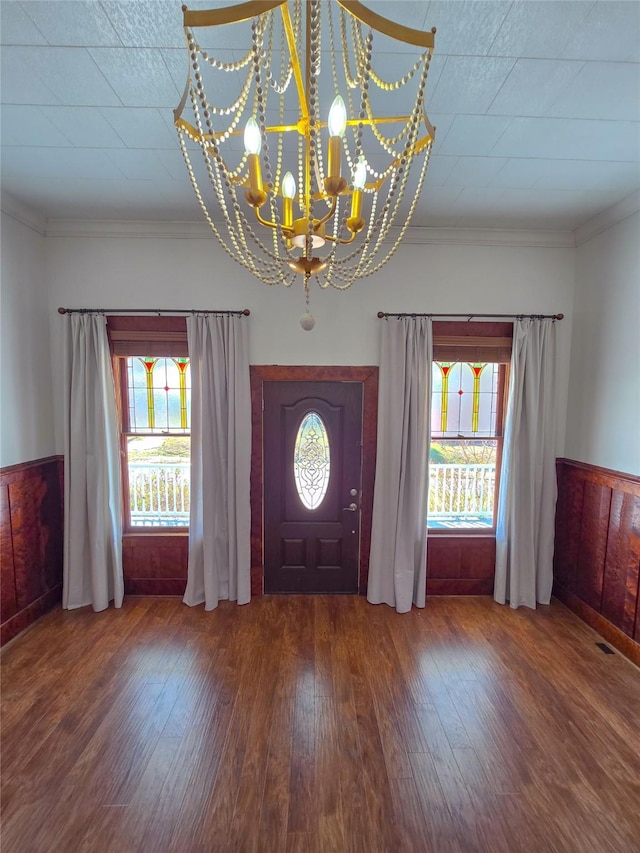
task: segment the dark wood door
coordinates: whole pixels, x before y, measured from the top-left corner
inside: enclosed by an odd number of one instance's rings
[[[266,593],[358,593],[362,434],[362,384],[358,382],[268,382],[263,383],[264,403],[264,580]]]

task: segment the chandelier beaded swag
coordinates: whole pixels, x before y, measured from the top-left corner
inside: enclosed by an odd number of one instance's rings
[[[312,328],[315,321],[309,311],[309,280],[314,275],[320,286],[342,290],[380,270],[394,254],[406,231],[422,189],[435,133],[425,111],[424,94],[436,31],[421,32],[388,20],[355,0],[255,0],[201,12],[182,7],[190,68],[183,96],[173,116],[192,187],[207,222],[226,254],[266,284],[291,286],[301,274],[308,308],[301,319],[302,328]],[[244,50],[233,49],[234,61],[222,61],[207,44],[209,32],[224,25],[247,40]],[[384,79],[380,60],[383,54],[402,74],[395,80]],[[238,42],[220,38],[217,30],[213,40],[218,45]],[[216,94],[228,102],[215,105]],[[230,80],[237,91],[230,96]]]

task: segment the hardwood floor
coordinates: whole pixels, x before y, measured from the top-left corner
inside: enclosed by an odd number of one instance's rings
[[[600,638],[559,603],[535,612],[500,607],[487,598],[431,598],[425,610],[402,615],[357,597],[282,597],[259,598],[244,608],[225,602],[214,612],[186,608],[178,599],[127,598],[123,610],[52,612],[7,647],[2,656],[2,852],[13,853],[252,851],[287,853],[398,851],[636,853],[640,848],[640,671],[618,654],[605,656],[595,644]]]

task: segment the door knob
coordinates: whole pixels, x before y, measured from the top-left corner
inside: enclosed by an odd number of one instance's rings
[[[358,494],[358,490],[354,488],[350,490],[350,494],[352,497],[356,497]]]
[[[358,508],[356,503],[352,503],[347,507],[343,508],[344,511],[349,511],[353,512],[357,511]]]

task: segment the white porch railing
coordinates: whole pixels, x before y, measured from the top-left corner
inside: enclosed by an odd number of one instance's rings
[[[130,462],[128,467],[129,475],[130,509],[132,526],[189,526],[190,461],[167,463],[148,463]]]
[[[491,464],[441,464],[429,463],[429,487],[428,514],[429,522],[447,521],[463,523],[475,519],[486,525],[490,526],[492,522],[495,488],[495,466]]]
[[[491,464],[429,464],[429,523],[447,522],[447,526],[469,523],[474,520],[485,526],[492,524],[495,484],[495,466]],[[129,463],[131,526],[187,526],[189,522],[190,462],[181,462],[152,464],[135,462]]]

